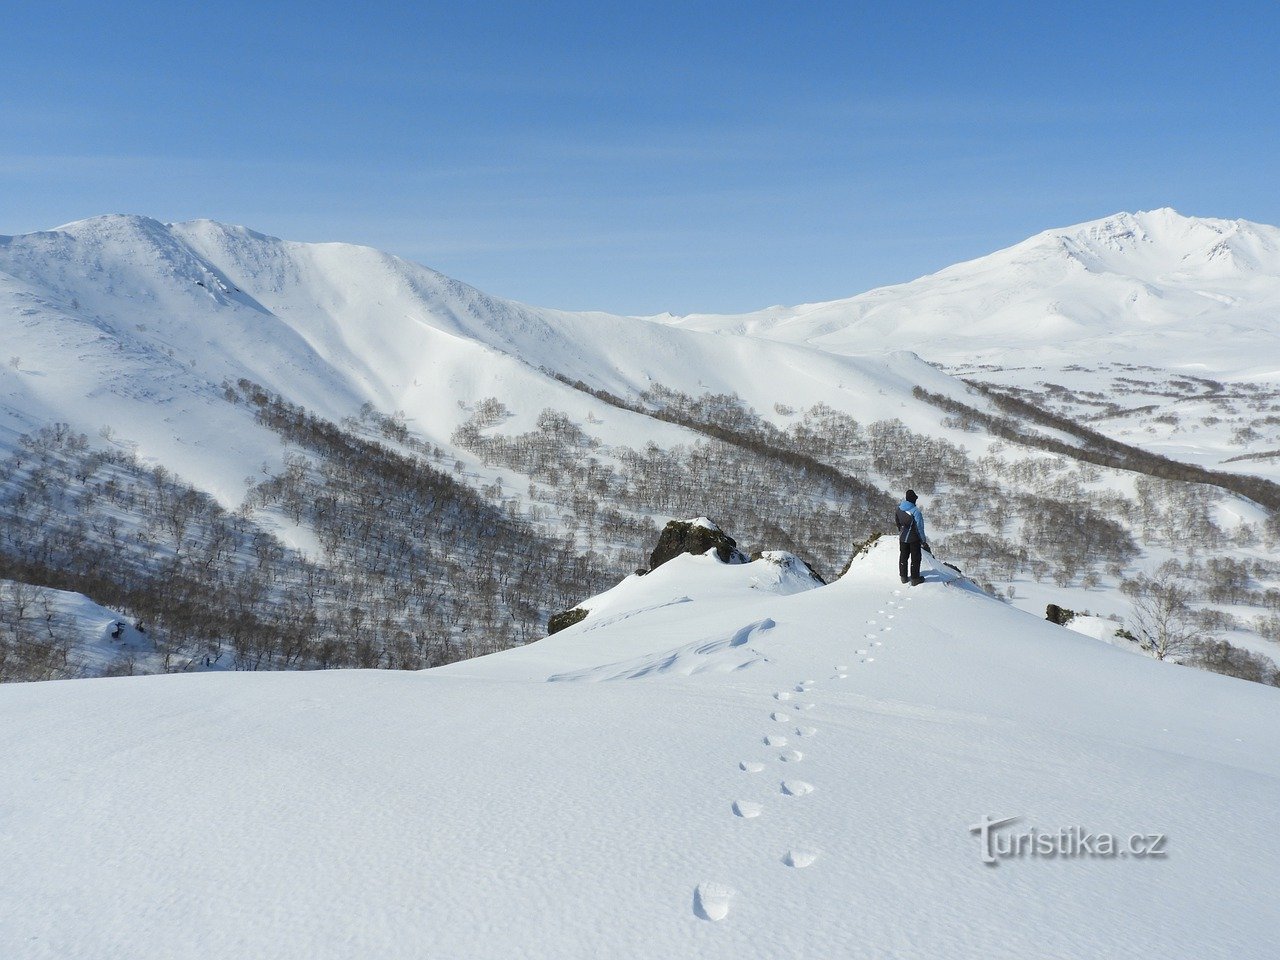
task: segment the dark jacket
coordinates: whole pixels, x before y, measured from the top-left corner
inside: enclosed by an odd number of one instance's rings
[[[916,504],[904,499],[898,506],[895,513],[895,520],[899,533],[899,539],[901,544],[922,543],[926,542],[923,516]]]

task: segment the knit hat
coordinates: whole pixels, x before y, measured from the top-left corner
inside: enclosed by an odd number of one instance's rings
[[[916,493],[914,490],[908,489],[906,492],[905,499],[913,504],[916,503],[918,498]]]

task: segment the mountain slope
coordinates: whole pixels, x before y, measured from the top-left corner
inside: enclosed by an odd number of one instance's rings
[[[767,411],[781,397],[800,407],[823,401],[840,409],[888,413],[917,382],[947,392],[956,385],[907,354],[890,360],[834,357],[813,349],[739,342],[599,313],[573,314],[499,300],[417,265],[362,246],[294,243],[207,221],[167,225],[143,217],[111,216],[74,223],[47,233],[0,239],[0,319],[13,363],[0,370],[0,441],[56,419],[92,435],[105,425],[138,444],[142,454],[198,481],[228,506],[238,505],[245,475],[279,459],[278,444],[222,401],[221,382],[245,377],[336,422],[367,402],[383,414],[403,410],[415,434],[443,446],[468,415],[465,407],[491,395],[503,399],[515,414],[512,426],[528,427],[546,406],[582,415],[608,408],[542,373],[544,368],[612,392],[630,396],[657,383],[695,394],[735,392]],[[639,421],[610,410],[630,441],[683,435],[651,421]],[[907,398],[906,405],[924,417],[927,408]]]
[[[1106,354],[1133,362],[1166,365],[1202,364],[1221,375],[1279,376],[1280,330],[1274,320],[1280,305],[1280,228],[1245,221],[1182,217],[1170,208],[1111,217],[1042,233],[1006,249],[900,285],[876,289],[845,300],[770,309],[737,316],[696,315],[665,318],[681,328],[742,333],[849,353],[888,348],[913,349],[930,360],[952,363],[1059,364],[1093,361]]]
[[[1271,891],[1280,875],[1280,847],[1264,827],[1280,798],[1278,691],[1139,658],[1016,612],[931,569],[925,587],[899,586],[891,543],[872,548],[838,584],[794,593],[766,559],[738,567],[687,555],[621,585],[582,623],[530,647],[419,674],[364,672],[159,677],[0,687],[6,869],[0,877],[0,952],[11,958],[140,956],[199,957],[736,957],[891,955],[927,958],[1126,957],[1264,958],[1280,915]],[[1013,859],[985,867],[971,825],[986,817],[1022,816],[1017,828],[1167,835],[1167,859]],[[612,666],[644,660],[652,668],[622,680]]]
[[[995,397],[974,392],[960,377],[979,377],[1139,447],[1218,469],[1280,478],[1280,407],[1262,386],[1140,365],[1146,359],[1227,350],[1236,369],[1267,356],[1274,328],[1255,315],[1276,292],[1275,228],[1154,212],[1054,232],[914,283],[832,305],[767,312],[745,326],[733,317],[672,322],[550,310],[497,299],[419,265],[362,246],[295,243],[208,221],[171,225],[136,216],[105,216],[22,237],[0,238],[0,326],[13,359],[0,370],[0,574],[79,593],[126,614],[173,582],[185,619],[178,666],[218,665],[231,637],[235,665],[427,665],[466,650],[538,636],[549,615],[643,561],[638,548],[671,516],[714,514],[743,532],[748,550],[793,549],[833,576],[852,544],[887,522],[894,493],[910,485],[926,495],[944,553],[1030,611],[1052,602],[1119,619],[1129,611],[1119,583],[1175,559],[1195,585],[1205,624],[1265,658],[1256,675],[1275,657],[1280,569],[1270,552],[1280,527],[1259,504],[1153,470],[1095,469],[1072,431],[1036,426],[1057,448],[998,432],[958,408],[999,415]],[[388,625],[396,641],[334,660],[329,648],[360,646],[366,622]],[[287,606],[293,634],[329,639],[282,651],[267,642]],[[1053,301],[1084,339],[1056,344],[1040,307]],[[1116,306],[1137,283],[1161,294],[1125,313]],[[142,571],[131,583],[102,583],[127,558]],[[1113,371],[1096,358],[1110,343],[1126,351]],[[263,647],[251,656],[241,624],[255,624]],[[989,350],[1018,362],[1004,368],[975,362]],[[1221,335],[1217,322],[1245,326],[1236,341]],[[144,616],[158,622],[171,607],[167,596]],[[926,361],[965,360],[951,375]],[[1057,355],[1057,371],[1027,361]],[[39,623],[14,628],[27,641]]]
[[[711,439],[695,425],[655,417],[639,395],[657,387],[742,396],[771,414],[776,402],[907,419],[922,430],[936,419],[934,409],[910,396],[916,383],[947,394],[961,386],[910,354],[845,359],[804,347],[722,338],[604,314],[571,314],[501,301],[429,270],[371,249],[340,244],[299,244],[205,221],[168,225],[134,215],[77,222],[47,233],[0,239],[0,326],[13,359],[0,373],[0,576],[71,591],[158,626],[153,637],[182,636],[165,667],[424,665],[538,636],[550,614],[637,565],[636,548],[673,509],[672,492],[641,474],[694,459],[701,470],[747,474],[755,487],[771,486],[777,512],[755,524],[766,549],[806,540],[804,525],[825,529],[828,573],[839,569],[847,542],[864,536],[865,500],[886,495],[772,456],[761,471],[759,452]],[[491,459],[459,431],[490,410],[501,411],[486,428],[537,438],[561,459],[545,473]],[[15,610],[0,635],[0,648],[64,640]],[[636,502],[620,508],[599,475],[624,463],[639,464],[626,479]],[[272,639],[272,626],[300,641],[288,652]],[[699,502],[692,512],[729,512],[715,502]],[[63,659],[66,677],[78,675],[73,655]],[[30,677],[8,671],[0,656],[0,679]],[[136,665],[122,650],[121,672]],[[698,477],[684,491],[707,488]]]

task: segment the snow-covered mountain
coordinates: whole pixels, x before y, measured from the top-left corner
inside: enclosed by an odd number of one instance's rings
[[[16,658],[47,676],[148,671],[178,674],[0,686],[0,957],[577,957],[1264,958],[1272,951],[1280,847],[1265,828],[1280,799],[1275,641],[1280,634],[1280,534],[1268,487],[1233,483],[1275,473],[1277,230],[1155,211],[1043,234],[1005,252],[853,300],[733,318],[630,318],[516,305],[368,247],[292,243],[223,224],[106,217],[0,242],[0,506],[0,679]],[[1258,684],[1155,661],[1117,634],[1134,584],[1155,569],[1189,588],[1196,629],[1232,643],[1189,649],[1186,658]],[[892,540],[875,542],[827,586],[785,550],[818,550],[831,575],[909,483],[920,488],[938,555],[974,564],[989,591],[926,557],[927,583],[901,586]],[[629,577],[658,522],[707,504],[761,556],[745,564],[686,554]],[[566,604],[588,612],[567,630],[493,655],[450,662],[528,638]],[[1047,602],[1089,611],[1068,631],[1039,618]],[[977,825],[1003,820],[992,848],[1024,847],[990,866]],[[425,672],[286,669],[441,664]],[[1031,398],[1046,416],[1010,416],[1008,398]],[[1139,446],[1235,476],[1145,458]]]
[[[931,360],[961,365],[980,363],[1061,365],[1111,359],[1185,369],[1200,366],[1211,375],[1277,378],[1280,368],[1280,228],[1246,221],[1185,217],[1167,208],[1133,214],[1125,213],[1066,228],[1048,230],[1011,247],[904,284],[876,289],[845,300],[768,309],[736,316],[697,315],[655,318],[686,329],[721,331],[815,345],[834,352],[861,353],[873,349],[913,349]]]
[[[567,313],[500,300],[420,266],[363,246],[292,243],[205,220],[171,225],[136,216],[108,216],[74,223],[50,232],[0,239],[0,315],[8,363],[0,372],[0,441],[57,419],[91,435],[106,425],[138,445],[140,454],[194,479],[230,506],[240,503],[245,475],[279,459],[279,442],[222,400],[221,382],[245,377],[336,421],[368,402],[382,412],[403,411],[416,434],[445,446],[473,402],[495,395],[513,409],[512,427],[529,426],[545,407],[610,416],[618,433],[639,442],[662,437],[663,425],[617,411],[546,375],[548,370],[614,393],[631,395],[656,383],[693,393],[736,393],[765,411],[780,399],[801,407],[822,402],[867,416],[888,415],[917,382],[948,392],[948,379],[912,357],[844,358],[809,348],[736,341],[602,313]],[[908,401],[907,417],[924,405]]]
[[[1050,376],[1082,391],[1099,387],[1107,361],[1220,380],[1250,378],[1274,385],[1280,368],[1280,229],[1248,222],[1183,217],[1168,209],[1115,217],[1037,235],[1013,247],[906,284],[874,290],[851,299],[733,316],[662,317],[651,323],[602,313],[568,313],[503,301],[423,267],[362,246],[289,242],[207,221],[168,225],[136,215],[99,217],[38,234],[0,239],[0,315],[8,364],[0,371],[0,444],[37,424],[59,419],[91,434],[108,425],[129,436],[143,455],[197,477],[228,505],[239,501],[244,476],[274,456],[279,444],[250,425],[226,420],[217,385],[244,376],[334,420],[367,402],[383,412],[404,411],[415,432],[443,444],[466,415],[461,405],[492,395],[506,400],[520,426],[546,406],[584,411],[597,405],[539,372],[547,369],[624,396],[658,383],[690,393],[736,393],[767,416],[778,401],[798,408],[824,402],[867,421],[897,409],[909,424],[917,404],[899,395],[916,383],[947,394],[955,387],[924,365],[886,352],[905,350],[967,372],[982,363],[999,368],[989,379],[1031,387]],[[1234,450],[1217,432],[1192,429],[1191,443],[1160,424],[1156,439],[1117,422],[1117,436],[1208,463],[1228,458]],[[1280,431],[1267,428],[1251,450],[1280,445]],[[1204,414],[1193,395],[1183,409]],[[1244,469],[1272,470],[1264,461]]]
[[[1239,220],[1188,217],[1168,209],[1123,214],[1041,233],[1011,247],[912,281],[832,302],[773,307],[746,315],[666,315],[652,319],[686,329],[770,339],[850,355],[890,349],[909,350],[951,371],[1030,396],[1075,419],[1092,420],[1106,435],[1180,461],[1280,478],[1280,227]]]
[[[875,546],[830,587],[787,572],[782,556],[735,565],[685,554],[588,602],[588,619],[530,647],[421,673],[359,671],[151,677],[1,686],[0,954],[8,958],[450,958],[672,958],[875,957],[1261,960],[1273,954],[1280,847],[1268,826],[1280,801],[1280,691],[1137,657],[1010,609],[936,566],[919,589],[900,586],[892,541]],[[996,852],[1024,842],[1023,853],[985,864],[978,824],[1018,817],[993,831]],[[1034,830],[1059,853],[1027,853]],[[1109,857],[1100,835],[1120,838]]]
[[[7,454],[4,499],[17,552],[25,549],[24,514],[38,501],[45,526],[66,528],[7,567],[10,580],[47,574],[79,549],[82,573],[49,585],[81,591],[105,565],[82,545],[184,558],[196,582],[220,568],[225,587],[249,565],[265,569],[236,596],[295,595],[299,557],[320,561],[333,576],[371,564],[383,579],[371,585],[333,584],[294,619],[396,605],[381,617],[407,637],[424,614],[414,597],[448,598],[474,551],[462,531],[426,526],[425,514],[387,518],[378,536],[402,539],[394,571],[381,556],[363,557],[368,516],[334,515],[325,485],[341,472],[346,503],[396,501],[426,465],[455,478],[492,506],[463,509],[477,530],[507,516],[506,543],[525,542],[521,561],[499,558],[483,589],[498,596],[514,564],[536,586],[536,560],[564,543],[587,558],[593,588],[631,568],[653,524],[697,510],[750,528],[750,549],[815,550],[828,576],[840,569],[845,550],[909,483],[936,497],[929,509],[957,559],[1029,611],[1053,602],[1115,619],[1128,614],[1118,583],[1170,560],[1194,562],[1185,575],[1202,580],[1207,621],[1256,653],[1274,659],[1267,591],[1279,588],[1268,510],[1195,474],[1171,476],[1164,464],[1098,462],[1090,440],[1048,424],[1011,440],[998,399],[1011,392],[1112,439],[1216,471],[1280,479],[1280,410],[1274,387],[1280,292],[1280,230],[1256,224],[1186,218],[1164,209],[1044,233],[1003,251],[907,284],[840,301],[734,317],[637,318],[552,310],[501,300],[411,262],[362,246],[296,243],[205,220],[169,225],[139,216],[103,216],[42,233],[0,239],[0,453]],[[350,461],[372,449],[341,442],[342,464],[305,429],[263,416],[296,408],[395,448],[395,488],[361,489]],[[541,598],[522,588],[502,601],[457,599],[528,638],[574,587],[566,581]],[[235,549],[189,535],[179,490],[152,498],[169,477],[212,497]],[[56,422],[89,437],[89,448],[137,457],[103,462],[72,447],[52,458],[17,441]],[[114,583],[119,604],[150,588]],[[192,668],[206,659],[201,647],[180,660]],[[406,594],[403,575],[426,571]],[[429,513],[440,491],[419,499]]]

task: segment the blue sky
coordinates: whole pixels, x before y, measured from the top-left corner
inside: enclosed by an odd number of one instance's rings
[[[128,4],[66,3],[11,5],[0,31],[0,233],[20,233],[106,212],[145,213],[168,221],[210,216],[294,239],[363,242],[410,257],[493,293],[543,305],[634,313],[742,310],[852,295],[997,249],[1038,231],[1116,212],[1170,205],[1188,214],[1280,222],[1280,57],[1280,6],[1273,3],[937,3],[405,4],[312,2],[203,5],[137,0]]]

